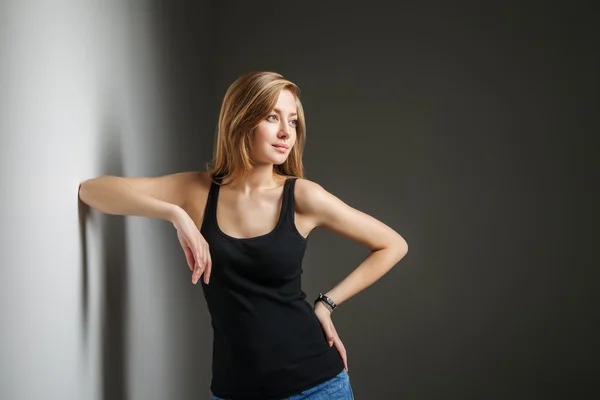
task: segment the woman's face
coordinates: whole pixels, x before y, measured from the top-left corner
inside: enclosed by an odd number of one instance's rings
[[[296,141],[297,113],[296,101],[293,93],[288,90],[282,90],[274,109],[258,125],[250,136],[250,158],[257,164],[271,164],[278,165],[283,164],[289,155],[292,148]]]

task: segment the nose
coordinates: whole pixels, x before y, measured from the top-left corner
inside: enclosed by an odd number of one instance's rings
[[[290,132],[291,128],[289,125],[288,121],[283,121],[282,124],[282,126],[280,130],[280,136],[285,136],[287,139],[290,135]]]

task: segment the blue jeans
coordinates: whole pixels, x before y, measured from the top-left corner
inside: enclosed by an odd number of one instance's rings
[[[301,392],[280,400],[353,400],[354,398],[349,380],[349,376],[346,370],[342,370],[337,376],[313,387],[305,390]],[[212,400],[225,400],[213,395]]]

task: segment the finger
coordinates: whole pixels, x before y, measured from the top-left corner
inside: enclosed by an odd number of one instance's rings
[[[202,272],[200,268],[197,268],[193,275],[192,282],[193,284],[197,284],[202,274]]]
[[[194,257],[192,251],[189,247],[185,247],[187,248],[184,248],[185,258],[186,256],[186,261],[190,270],[193,271],[195,262],[194,261]]]
[[[346,350],[338,335],[337,337],[336,335],[335,344],[336,348],[338,351],[343,361],[346,371],[348,370],[347,355]]]
[[[202,265],[196,264],[193,276],[192,282],[195,284],[196,284],[200,277],[203,271]]]
[[[197,271],[198,267],[197,266],[198,264],[196,263],[195,262],[193,271],[192,276],[192,283],[195,284],[196,282]]]
[[[204,281],[206,284],[206,266],[207,262],[206,255],[206,248],[205,244],[201,242],[200,245],[199,245],[202,250],[201,259],[201,265],[200,265],[205,275],[204,276]]]
[[[325,326],[325,333],[327,340],[328,344],[330,347],[333,346],[334,342],[334,338],[330,323],[326,323]]]
[[[205,247],[205,253],[207,256],[207,260],[205,272],[205,284],[209,284],[211,272],[212,272],[212,261],[210,255],[208,243]]]
[[[208,262],[208,254],[207,243],[203,243],[201,244],[202,252],[202,266],[205,271],[206,271],[207,266]]]
[[[202,258],[202,254],[200,250],[201,250],[201,245],[197,244],[194,247],[194,253],[195,261],[197,266],[203,266],[204,264]]]
[[[200,277],[205,270],[205,263],[203,260],[203,252],[199,254],[199,260],[200,260],[196,265],[195,274],[196,272],[196,277],[195,284],[200,278]]]
[[[337,341],[336,347],[342,356],[342,358],[344,361],[345,367],[348,371],[347,355],[345,347],[338,334],[334,324],[332,322],[332,329],[336,338],[336,343]]]

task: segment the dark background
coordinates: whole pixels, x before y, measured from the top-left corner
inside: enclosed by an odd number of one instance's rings
[[[213,93],[213,131],[221,100],[230,82],[249,70],[274,70],[300,85],[309,131],[305,159],[307,178],[317,182],[349,204],[384,221],[405,237],[410,253],[382,279],[337,309],[333,319],[348,351],[350,376],[357,399],[485,399],[586,398],[597,389],[597,332],[593,329],[599,318],[593,257],[596,235],[593,223],[598,174],[592,135],[597,132],[598,64],[597,20],[589,4],[550,5],[542,2],[504,2],[460,4],[453,2],[365,2],[357,6],[344,2],[214,1],[211,22],[210,86],[202,89]],[[357,266],[367,254],[366,250],[323,231],[312,234],[305,265],[304,286],[309,297],[330,288]],[[196,63],[193,9],[164,6],[160,15],[164,45],[171,54],[171,62],[192,76],[185,63]],[[177,107],[192,107],[188,101],[200,88],[185,86],[186,77],[175,77]]]

